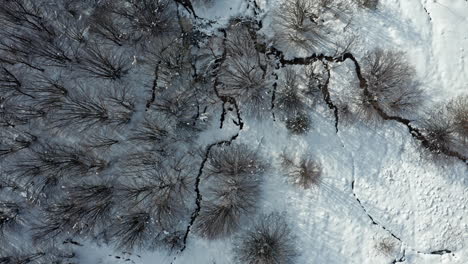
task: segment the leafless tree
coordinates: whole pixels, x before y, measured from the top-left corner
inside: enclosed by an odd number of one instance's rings
[[[133,113],[133,100],[128,100],[117,93],[105,98],[102,97],[102,94],[92,94],[89,89],[86,89],[82,87],[75,87],[74,91],[67,96],[61,103],[60,101],[61,107],[52,112],[50,121],[53,127],[59,129],[75,129],[82,131],[98,126],[120,126],[129,123]]]
[[[64,201],[48,206],[44,222],[34,228],[35,233],[33,237],[37,240],[44,240],[51,239],[63,232],[68,232],[76,234],[94,234],[102,230],[101,228],[107,226],[112,209],[116,203],[114,199],[115,191],[114,187],[103,184],[92,185],[88,184],[81,184],[83,185],[67,188],[68,197]]]
[[[152,240],[156,233],[155,228],[156,224],[151,216],[151,214],[147,212],[142,210],[143,211],[137,211],[131,212],[121,216],[118,216],[116,220],[114,220],[110,228],[110,235],[112,240],[116,241],[117,248],[126,250],[143,249],[148,248],[151,240]]]
[[[299,253],[295,242],[296,238],[283,216],[278,213],[273,213],[266,215],[262,215],[256,222],[253,227],[237,237],[234,249],[235,259],[237,263],[262,264],[291,264],[296,263],[296,259],[299,255]]]
[[[275,10],[274,23],[276,34],[276,42],[281,45],[284,46],[292,45],[303,50],[309,50],[314,47],[323,39],[321,15],[323,7],[329,4],[330,1],[295,0],[290,1],[286,1],[279,6],[277,10]]]
[[[22,181],[33,188],[34,193],[41,193],[45,188],[55,187],[65,178],[74,177],[78,177],[100,172],[108,166],[107,162],[97,157],[91,153],[82,150],[74,146],[70,146],[48,143],[44,143],[33,149],[18,160],[14,166],[13,173]]]
[[[310,130],[311,126],[311,122],[309,117],[306,113],[300,112],[293,114],[285,120],[286,128],[293,134],[299,135],[302,134],[306,133]]]
[[[0,200],[0,240],[4,232],[9,230],[20,223],[21,221],[21,212],[23,209],[18,203],[10,201],[2,200]]]
[[[54,35],[46,21],[43,15],[43,11],[36,1],[24,0],[2,0],[0,7],[0,21],[2,21],[4,25],[13,26],[20,26],[32,30],[39,32],[43,32],[50,35]]]
[[[161,115],[159,117],[154,115],[149,117],[147,116],[141,124],[135,128],[132,134],[129,139],[133,141],[149,143],[151,147],[152,146],[156,147],[161,154],[167,151],[171,143],[175,142],[176,138],[174,136],[173,126],[170,122],[170,120]]]
[[[187,197],[192,193],[191,187],[194,179],[194,172],[186,158],[176,158],[166,163],[143,171],[139,173],[140,177],[134,179],[132,184],[124,183],[120,193],[129,209],[137,207],[145,208],[157,224],[158,231],[170,229],[176,223],[184,216],[188,214],[185,202]]]
[[[44,74],[39,74],[34,76],[33,82],[27,87],[27,91],[35,98],[32,100],[34,107],[46,113],[50,113],[56,110],[61,108],[66,100],[66,97],[69,93],[69,89],[62,78],[63,77],[56,78],[52,78]]]
[[[430,151],[437,153],[442,153],[456,146],[455,127],[454,121],[449,115],[445,106],[439,106],[436,110],[429,115],[422,123],[422,132],[429,143],[428,147]]]
[[[266,170],[268,165],[262,158],[257,151],[253,150],[248,146],[243,144],[231,144],[233,145],[215,148],[210,151],[207,162],[206,168],[207,174],[211,176],[213,175],[217,177],[222,175],[234,177],[238,175],[256,175],[264,173]]]
[[[117,9],[117,2],[106,1],[105,4],[96,8],[91,16],[90,21],[90,32],[99,36],[103,39],[115,44],[121,46],[127,42],[130,38],[130,34],[127,29],[125,25],[113,11]]]
[[[146,35],[155,36],[159,36],[163,34],[171,34],[177,31],[178,27],[175,18],[177,17],[176,10],[176,6],[174,2],[169,0],[157,0],[159,1],[145,0],[138,1],[132,0],[122,0],[122,5],[114,11],[116,13],[127,19],[131,23],[133,31],[139,32],[140,37]]]
[[[281,117],[286,118],[292,114],[306,110],[307,105],[305,101],[304,95],[301,90],[299,86],[299,77],[296,72],[291,69],[287,69],[284,73],[285,73],[284,79],[280,83],[276,91],[275,98],[275,107],[281,111]]]
[[[389,115],[406,115],[417,112],[422,104],[425,95],[420,82],[416,80],[416,73],[414,68],[406,61],[404,53],[377,49],[366,56],[363,61],[362,66],[363,76],[367,81],[367,89],[370,94],[364,94],[360,100],[362,114],[369,119],[373,119],[376,115],[375,110],[375,105]]]
[[[37,142],[37,137],[30,133],[13,128],[9,128],[11,129],[6,129],[0,130],[0,157],[15,153],[21,150],[29,148],[36,140]]]
[[[19,75],[15,73],[11,70],[4,66],[0,66],[0,90],[2,94],[1,93],[0,99],[2,98],[6,98],[10,96],[20,96],[18,95],[26,96],[34,99],[34,95],[28,94],[21,80]]]
[[[375,249],[380,253],[387,256],[392,256],[395,254],[395,250],[397,246],[396,241],[392,238],[387,237],[380,240],[375,244]]]
[[[378,4],[379,0],[355,0],[355,2],[356,2],[360,5],[367,8],[372,9],[376,9]]]
[[[320,164],[316,161],[307,156],[302,157],[297,163],[291,156],[290,158],[287,153],[283,153],[281,157],[281,161],[287,177],[292,181],[292,183],[302,188],[307,189],[320,184],[322,176],[322,168]]]
[[[208,192],[208,199],[204,202],[196,224],[199,233],[208,238],[215,239],[227,236],[236,231],[239,227],[240,221],[246,216],[252,213],[256,206],[260,196],[260,189],[261,177],[265,171],[267,164],[262,159],[256,151],[251,150],[248,146],[239,144],[228,146],[215,148],[210,151],[207,162],[206,169],[211,183]]]
[[[454,125],[454,130],[457,135],[465,144],[468,143],[468,95],[461,95],[450,101],[448,105],[448,110],[453,117]]]
[[[219,92],[222,95],[232,96],[237,98],[242,110],[252,117],[261,117],[271,109],[271,99],[270,90],[272,89],[271,74],[270,69],[265,56],[257,51],[255,41],[248,29],[241,26],[235,26],[229,32],[226,41],[226,59],[223,64],[219,75],[220,80],[223,85]]]
[[[240,222],[242,218],[252,214],[257,206],[260,194],[260,179],[259,175],[219,175],[214,180],[213,186],[210,189],[210,201],[204,202],[199,216],[197,219],[197,227],[200,234],[210,239],[215,239],[224,237],[230,235],[239,229]]]
[[[89,44],[79,58],[77,66],[81,71],[87,74],[92,77],[110,80],[118,80],[124,77],[128,72],[130,68],[130,63],[128,59],[122,54],[112,52],[108,50],[105,50],[96,43],[94,44]]]

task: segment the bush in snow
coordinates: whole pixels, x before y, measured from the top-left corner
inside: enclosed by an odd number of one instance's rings
[[[468,95],[461,95],[449,102],[448,106],[448,110],[453,117],[454,127],[454,131],[459,139],[465,143],[468,143]]]
[[[277,213],[273,213],[266,215],[262,215],[255,223],[252,228],[249,229],[237,237],[234,247],[235,259],[237,263],[248,264],[291,264],[296,263],[296,259],[299,254],[295,242],[296,238],[283,216]]]
[[[281,157],[281,163],[283,167],[286,172],[286,176],[290,179],[292,183],[305,189],[315,186],[319,185],[321,181],[322,173],[322,168],[320,164],[316,161],[307,156],[303,157],[297,162],[291,157],[286,154],[287,153],[282,153]]]
[[[292,114],[303,111],[306,107],[304,95],[300,89],[299,84],[299,78],[298,74],[291,69],[287,69],[285,72],[284,80],[283,77],[276,91],[275,98],[275,107],[281,112],[281,116],[283,119],[286,118]]]
[[[298,135],[303,134],[309,131],[310,130],[311,122],[308,115],[307,114],[302,112],[298,112],[285,120],[286,126],[286,127],[292,134],[296,134]]]
[[[414,68],[406,61],[404,53],[378,49],[367,54],[362,63],[362,74],[367,82],[367,89],[368,93],[363,92],[357,102],[359,108],[359,112],[365,120],[379,120],[379,114],[377,108],[381,109],[385,113],[389,115],[407,115],[412,113],[416,113],[423,102],[424,97],[424,93],[419,82],[415,78],[416,73]]]

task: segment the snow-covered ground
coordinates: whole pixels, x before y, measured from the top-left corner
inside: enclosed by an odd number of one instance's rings
[[[375,126],[358,123],[339,125],[339,133],[335,131],[333,116],[328,108],[323,106],[312,114],[312,130],[304,136],[295,136],[288,133],[283,124],[272,120],[259,121],[244,119],[245,126],[236,141],[259,147],[273,166],[266,174],[260,209],[264,212],[277,211],[284,212],[296,235],[301,254],[297,264],[384,264],[389,263],[422,264],[468,264],[468,166],[460,161],[434,162],[421,152],[419,144],[408,132],[408,128],[391,120]],[[457,95],[468,93],[468,0],[382,0],[376,11],[361,10],[353,15],[348,30],[353,30],[360,37],[353,51],[358,58],[367,51],[377,47],[405,51],[409,62],[416,67],[418,75],[434,102],[446,101]],[[133,263],[138,264],[170,263],[179,264],[232,264],[232,239],[209,241],[190,233],[185,251],[179,254],[138,252],[132,254],[116,251],[106,246],[88,243],[76,248],[81,264]],[[278,156],[285,148],[297,155],[310,155],[320,161],[324,169],[323,181],[319,187],[301,190],[287,182],[278,164]],[[200,17],[215,20],[222,27],[230,17],[252,12],[247,0],[219,0],[213,5],[195,4],[195,11]],[[212,135],[229,137],[236,132],[237,127],[227,125],[223,129],[213,128],[200,136],[200,144],[208,145],[216,140]],[[268,35],[272,11],[281,0],[257,0],[264,22],[264,33]],[[347,66],[343,64],[332,70],[332,78],[329,87],[332,97],[340,90],[347,77],[336,77],[333,73]],[[385,254],[377,248],[382,240],[394,245],[393,251]]]

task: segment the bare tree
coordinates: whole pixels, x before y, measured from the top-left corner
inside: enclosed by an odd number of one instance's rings
[[[454,125],[454,130],[457,135],[464,143],[468,143],[468,95],[461,95],[449,102],[448,106],[448,110],[453,117]]]
[[[37,141],[37,137],[30,133],[13,128],[8,129],[0,130],[0,157],[15,153],[21,150],[29,148],[33,143]]]
[[[208,200],[204,202],[196,224],[199,233],[208,238],[215,239],[227,236],[236,231],[239,227],[240,221],[246,216],[252,213],[255,209],[260,196],[260,189],[261,177],[265,171],[267,166],[266,162],[261,159],[257,152],[242,144],[237,144],[218,148],[212,149],[209,154],[206,167],[211,183],[207,193],[209,193]]]
[[[143,211],[134,211],[121,216],[118,216],[116,220],[114,220],[112,225],[110,229],[110,235],[113,240],[115,240],[118,248],[126,250],[143,249],[148,248],[151,240],[156,232],[155,228],[156,224],[152,218],[150,213]]]
[[[161,164],[152,168],[154,169],[147,169],[139,173],[140,177],[134,179],[132,184],[124,183],[120,193],[129,208],[141,207],[149,212],[157,225],[159,231],[170,229],[176,223],[184,216],[188,214],[185,200],[192,192],[191,188],[194,178],[194,173],[188,160],[183,158],[176,158],[165,164]]]
[[[36,194],[42,193],[45,188],[56,187],[64,178],[85,176],[94,173],[98,173],[105,169],[108,165],[106,161],[100,159],[91,153],[82,150],[77,147],[45,143],[25,154],[14,166],[13,173],[27,184],[33,188]]]
[[[32,30],[39,32],[44,32],[50,35],[54,35],[44,18],[43,12],[39,6],[36,1],[24,0],[2,0],[2,4],[0,6],[0,19],[5,25],[14,26],[14,25],[23,27]]]
[[[138,1],[132,0],[122,0],[122,5],[114,11],[116,13],[127,19],[131,24],[133,30],[139,32],[140,35],[144,35],[159,36],[163,34],[170,34],[176,32],[178,28],[174,18],[177,16],[175,2],[168,0],[160,0],[156,1],[150,0],[142,0]]]
[[[307,114],[302,112],[300,112],[290,115],[290,117],[285,120],[286,128],[293,134],[299,135],[302,134],[306,133],[310,130],[311,124],[310,118]]]
[[[248,29],[241,26],[235,26],[229,32],[226,41],[226,59],[222,65],[221,70],[219,74],[220,80],[223,85],[219,92],[222,95],[232,96],[238,99],[239,104],[248,115],[255,117],[261,117],[271,109],[271,99],[270,90],[272,89],[271,74],[270,69],[265,56],[257,51],[255,41]]]
[[[281,161],[283,168],[286,172],[286,175],[292,182],[294,184],[305,189],[307,189],[320,184],[322,176],[322,168],[320,164],[316,161],[312,159],[308,155],[301,157],[299,161],[297,162],[291,157],[286,153],[282,153],[281,157]]]
[[[393,238],[387,237],[378,241],[374,246],[377,251],[382,254],[390,257],[394,255],[395,254],[395,250],[397,246],[396,242]]]
[[[18,203],[9,201],[1,200],[0,203],[0,238],[4,233],[4,232],[9,230],[20,223],[21,221],[21,212],[23,208],[21,208],[21,207]]]
[[[227,176],[248,175],[256,175],[264,173],[266,170],[268,165],[261,157],[257,151],[253,150],[248,146],[243,144],[234,144],[212,149],[209,154],[206,169],[208,175],[220,176],[221,175]]]
[[[322,22],[320,17],[322,13],[322,7],[328,5],[328,1],[296,0],[286,1],[283,3],[275,10],[274,23],[276,33],[276,37],[275,41],[282,46],[289,46],[292,44],[293,46],[307,51],[316,46],[323,39],[322,26],[323,28]]]
[[[47,208],[45,219],[41,224],[34,228],[35,233],[33,237],[37,240],[45,240],[54,238],[63,232],[68,232],[76,234],[94,234],[101,231],[101,228],[107,226],[112,209],[115,205],[115,188],[111,186],[102,184],[95,185],[83,184],[82,185],[68,188],[67,191],[68,197],[63,201],[52,205]]]
[[[19,75],[8,69],[4,66],[0,66],[0,90],[2,94],[0,98],[6,98],[10,96],[20,96],[18,95],[26,96],[31,98],[35,97],[29,94],[28,94],[21,80]]]
[[[448,114],[446,110],[445,106],[441,106],[435,111],[430,114],[422,123],[422,132],[429,143],[428,147],[430,151],[437,153],[442,153],[452,148],[456,145],[455,128],[454,121]]]
[[[304,96],[299,86],[299,77],[295,71],[291,69],[287,69],[285,72],[285,75],[281,82],[276,91],[275,98],[275,107],[281,111],[281,115],[284,119],[295,113],[300,112],[305,110],[307,106]]]
[[[235,259],[237,263],[260,264],[291,264],[296,263],[296,259],[299,253],[295,242],[296,238],[283,216],[277,213],[272,213],[267,215],[262,215],[256,222],[253,227],[237,237],[234,249]]]
[[[134,109],[133,99],[128,98],[116,91],[107,97],[103,98],[101,94],[94,95],[87,89],[80,87],[76,87],[73,93],[68,94],[59,104],[59,108],[52,112],[50,121],[54,128],[61,129],[77,129],[81,131],[87,130],[93,127],[100,126],[120,126],[128,123],[133,115]],[[49,107],[54,106],[49,104]]]
[[[66,101],[66,97],[69,93],[69,89],[62,78],[63,77],[53,78],[43,74],[39,74],[34,76],[34,80],[32,84],[29,85],[27,89],[30,94],[34,97],[33,103],[35,108],[39,109],[46,113],[50,113],[62,107],[64,102]]]
[[[226,176],[222,175],[218,175],[210,189],[210,201],[204,202],[199,216],[197,219],[197,226],[199,233],[210,239],[215,239],[224,237],[230,235],[239,229],[240,221],[246,216],[252,214],[257,206],[260,194],[260,177],[256,175],[232,175]]]
[[[168,149],[172,143],[176,141],[174,134],[173,127],[170,120],[161,115],[159,116],[153,116],[148,117],[148,115],[141,124],[135,128],[132,134],[129,139],[133,141],[149,143],[151,147],[152,146],[156,147],[161,154],[165,153]]]
[[[356,2],[360,5],[367,8],[372,9],[376,9],[379,2],[379,0],[355,0],[355,2]]]
[[[106,1],[105,4],[96,8],[91,16],[90,21],[90,32],[95,34],[106,40],[107,40],[119,46],[121,46],[127,42],[130,38],[130,34],[127,29],[125,25],[113,11],[117,9],[117,2]]]
[[[130,63],[128,59],[124,55],[110,52],[109,50],[105,50],[96,43],[92,43],[94,44],[89,44],[79,58],[77,66],[81,71],[87,74],[92,77],[110,80],[118,80],[124,77],[128,72],[130,68]]]
[[[377,49],[369,54],[364,58],[362,68],[363,76],[367,81],[367,89],[369,94],[364,94],[358,101],[362,115],[371,120],[376,118],[377,114],[375,108],[376,106],[389,115],[409,115],[417,112],[422,104],[425,95],[420,83],[416,79],[416,73],[414,68],[406,61],[404,53]]]

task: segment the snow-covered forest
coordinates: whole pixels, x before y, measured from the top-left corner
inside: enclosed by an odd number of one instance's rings
[[[0,0],[0,264],[108,264],[112,263],[217,264],[468,264],[468,0]]]

